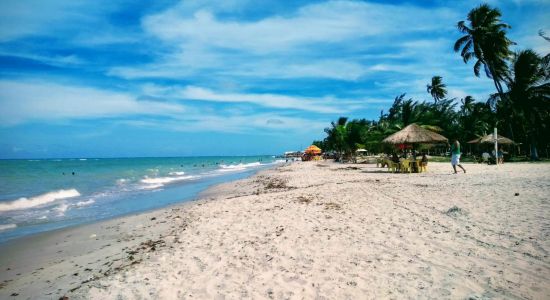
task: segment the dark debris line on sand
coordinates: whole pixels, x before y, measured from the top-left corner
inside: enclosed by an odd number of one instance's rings
[[[68,290],[70,294],[89,284],[92,284],[98,280],[116,274],[142,262],[147,254],[158,250],[161,248],[172,247],[172,244],[182,243],[178,238],[178,232],[186,230],[189,222],[188,218],[184,218],[182,223],[176,227],[172,227],[171,231],[155,240],[149,239],[140,243],[134,247],[134,249],[125,251],[127,255],[124,262],[117,266],[113,266],[115,262],[125,259],[116,259],[106,263],[103,265],[107,265],[108,269],[97,275],[92,276],[88,279],[83,281],[77,286]],[[166,238],[171,236],[176,238],[169,245],[166,241]],[[182,219],[182,216],[177,215],[172,219]],[[58,299],[70,299],[65,295]],[[149,220],[158,220],[154,217]],[[84,271],[93,271],[88,268]],[[163,223],[166,221],[162,221],[158,223]],[[174,211],[180,211],[179,210],[172,210]]]

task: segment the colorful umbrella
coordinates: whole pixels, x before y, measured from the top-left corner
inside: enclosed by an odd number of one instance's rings
[[[304,152],[308,154],[319,154],[323,151],[320,148],[314,145],[309,146],[307,149],[306,148]]]

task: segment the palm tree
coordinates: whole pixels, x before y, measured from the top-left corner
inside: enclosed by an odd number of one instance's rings
[[[434,99],[434,100],[436,104],[439,100],[444,99],[447,94],[446,86],[442,81],[442,77],[440,76],[433,76],[431,80],[431,84],[427,84],[427,92],[431,94],[431,95]]]
[[[540,34],[538,35],[547,41],[550,42],[550,37],[547,37],[545,32],[543,30],[539,30],[538,34]]]
[[[474,105],[475,100],[473,97],[469,95],[462,99],[461,100],[462,105],[461,107],[461,111],[462,115],[466,115],[471,113],[473,108],[473,103]]]
[[[461,100],[462,106],[461,105],[459,118],[460,126],[460,138],[463,140],[468,140],[485,135],[489,132],[490,124],[494,123],[492,120],[494,114],[491,110],[491,106],[486,103],[476,102],[472,96],[467,96]]]
[[[507,61],[513,53],[509,50],[509,46],[515,44],[506,37],[506,29],[512,28],[509,25],[501,22],[501,12],[496,8],[491,8],[488,4],[483,4],[469,11],[467,19],[470,24],[466,25],[466,21],[460,21],[457,25],[459,31],[465,34],[454,43],[454,52],[462,51],[460,53],[465,63],[474,58],[477,60],[474,66],[474,74],[479,77],[480,73],[480,69],[483,65],[487,77],[493,79],[497,92],[502,96],[504,92],[501,84],[507,79]]]
[[[508,85],[508,91],[505,95],[505,100],[500,103],[502,108],[511,118],[514,125],[522,127],[520,129],[527,135],[527,139],[530,146],[531,158],[537,161],[538,157],[536,144],[539,136],[549,130],[550,112],[550,55],[542,57],[532,50],[525,50],[516,54],[512,63],[512,73],[513,77]]]
[[[412,99],[408,99],[402,103],[400,121],[403,128],[413,123],[417,123],[421,121],[424,108],[423,106],[419,106],[417,102]]]
[[[347,144],[348,136],[346,127],[348,118],[344,117],[340,117],[337,122],[331,122],[331,127],[325,128],[325,132],[327,135],[325,142],[328,148],[336,151],[340,156],[348,150]]]

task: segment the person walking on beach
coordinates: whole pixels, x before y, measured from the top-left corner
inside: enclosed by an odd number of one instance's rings
[[[455,140],[452,146],[451,147],[451,164],[453,168],[455,174],[457,174],[456,166],[460,167],[464,172],[465,174],[466,172],[466,171],[464,167],[460,164],[460,154],[461,156],[460,148],[460,144],[458,140]]]

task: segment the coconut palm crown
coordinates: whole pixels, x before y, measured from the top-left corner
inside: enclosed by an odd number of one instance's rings
[[[446,86],[443,82],[441,76],[433,76],[431,80],[431,84],[427,84],[427,92],[431,94],[434,99],[436,103],[440,100],[444,99],[447,94]]]
[[[486,76],[493,79],[497,91],[501,94],[503,93],[502,84],[501,82],[506,80],[507,76],[507,61],[512,55],[509,46],[516,44],[506,37],[506,30],[512,28],[508,24],[501,22],[501,13],[499,9],[493,8],[486,4],[482,4],[469,12],[467,16],[468,23],[465,21],[458,22],[457,27],[460,32],[465,34],[454,43],[454,52],[459,52],[465,63],[475,58],[474,71],[475,75],[479,77],[481,68],[483,65]]]

